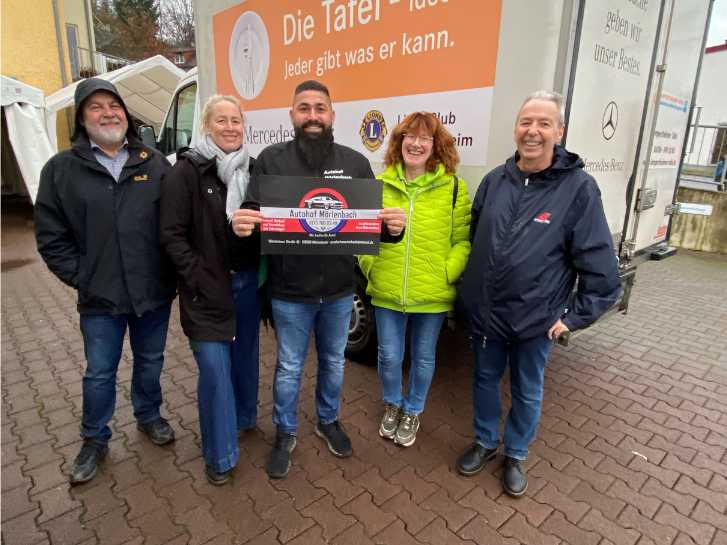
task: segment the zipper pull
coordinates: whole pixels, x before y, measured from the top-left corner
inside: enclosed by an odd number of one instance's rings
[[[486,348],[486,343],[487,339],[484,335],[483,337],[482,342],[482,347],[483,349]]]
[[[524,186],[527,187],[529,183],[529,178],[526,178],[524,182]]]

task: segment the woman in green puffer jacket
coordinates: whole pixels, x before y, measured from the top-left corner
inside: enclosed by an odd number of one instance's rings
[[[383,183],[383,208],[398,207],[408,211],[404,239],[399,243],[382,245],[379,256],[359,256],[359,265],[369,281],[367,291],[374,305],[378,338],[378,372],[383,386],[384,413],[379,430],[380,435],[402,446],[409,446],[414,443],[419,426],[419,415],[423,410],[434,371],[437,340],[446,313],[453,308],[456,292],[455,283],[463,272],[470,252],[469,232],[471,204],[465,183],[454,174],[459,160],[453,137],[432,113],[417,112],[409,115],[393,130],[385,157],[386,170],[378,177]],[[411,324],[411,366],[406,394],[402,394],[402,363],[404,358],[407,323]]]

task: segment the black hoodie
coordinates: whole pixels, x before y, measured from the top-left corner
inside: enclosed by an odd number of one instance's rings
[[[78,311],[87,314],[142,314],[172,300],[175,294],[175,278],[173,270],[159,243],[159,205],[161,180],[169,168],[169,163],[160,153],[144,146],[131,129],[127,133],[129,158],[123,168],[118,183],[96,159],[84,130],[79,130],[71,149],[55,154],[42,169],[35,207],[35,227],[38,250],[48,267],[59,279],[78,290]],[[91,84],[104,81],[93,78],[80,83],[76,91],[79,105],[96,90],[108,90],[106,81],[96,86]]]

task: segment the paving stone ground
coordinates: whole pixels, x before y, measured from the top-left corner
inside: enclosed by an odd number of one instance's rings
[[[2,246],[2,543],[7,545],[236,544],[410,544],[727,545],[727,257],[682,252],[665,262],[645,264],[640,270],[629,314],[598,324],[575,339],[569,348],[556,348],[548,368],[541,429],[527,464],[531,481],[527,496],[516,501],[502,494],[500,458],[474,478],[462,478],[453,470],[456,457],[471,441],[471,355],[460,337],[447,335],[441,344],[436,374],[415,446],[400,450],[376,435],[381,409],[376,369],[356,364],[347,365],[342,418],[353,439],[355,456],[344,460],[332,457],[313,433],[315,372],[309,361],[302,390],[300,439],[288,480],[269,481],[263,469],[272,442],[271,383],[274,364],[273,334],[262,334],[259,428],[239,438],[243,453],[232,484],[218,489],[204,480],[195,392],[197,370],[174,311],[163,374],[164,411],[177,432],[177,442],[166,448],[153,447],[136,429],[129,400],[130,356],[127,346],[119,372],[119,392],[109,455],[96,478],[90,484],[69,488],[66,474],[80,446],[81,381],[84,359],[73,292],[50,275],[36,253],[28,207],[5,204],[3,217]]]

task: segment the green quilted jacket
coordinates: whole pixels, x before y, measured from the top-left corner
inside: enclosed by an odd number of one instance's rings
[[[367,292],[372,298],[373,305],[407,313],[430,313],[445,312],[453,308],[456,292],[454,284],[463,272],[470,252],[469,232],[471,203],[464,180],[458,179],[455,203],[454,176],[445,173],[443,164],[439,164],[435,171],[426,173],[406,184],[402,164],[389,167],[377,177],[383,182],[383,208],[396,207],[404,209],[407,214],[407,223],[403,240],[397,243],[381,245],[379,256],[359,256],[359,266],[368,280]]]

